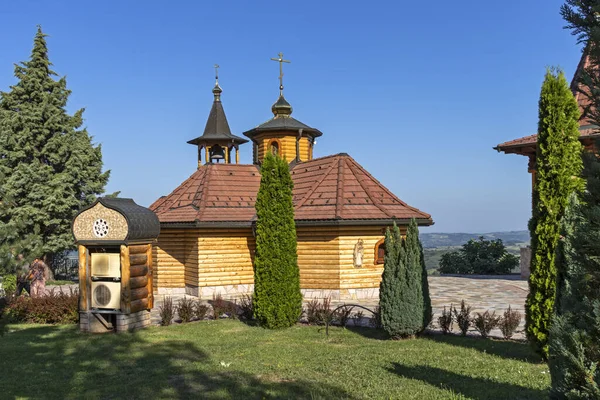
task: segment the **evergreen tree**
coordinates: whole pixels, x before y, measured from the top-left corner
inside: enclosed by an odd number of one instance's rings
[[[299,280],[299,270],[297,262],[297,240],[292,199],[293,183],[287,162],[275,155],[268,153],[261,164],[261,182],[256,201],[256,251],[254,263],[254,289],[253,306],[255,316],[262,326],[273,329],[292,326],[297,322],[302,310],[302,299]]]
[[[399,228],[395,224],[392,230],[387,229],[385,238],[386,254],[384,260],[384,269],[380,286],[380,307],[382,326],[392,338],[410,337],[424,329],[425,305],[423,294],[421,251],[419,244],[417,223],[413,220],[410,224],[407,232],[406,239],[402,239]]]
[[[562,399],[600,399],[600,270],[598,262],[600,258],[600,161],[594,155],[588,154],[584,175],[587,179],[587,190],[582,196],[583,200],[580,204],[573,194],[562,222],[562,236],[557,264],[559,280],[556,307],[556,316],[551,327],[549,342],[549,363],[552,380],[551,398]]]
[[[103,191],[109,176],[109,172],[102,172],[101,146],[94,146],[86,129],[81,129],[83,108],[70,115],[65,111],[70,92],[67,88],[65,78],[53,79],[56,74],[51,68],[44,32],[38,27],[30,60],[15,66],[15,75],[18,81],[9,92],[0,92],[0,175],[2,182],[0,196],[0,251],[8,250],[13,257],[22,252],[26,257],[43,256],[49,261],[56,254],[73,247],[71,228],[72,219],[81,208],[90,204]]]
[[[419,238],[418,242],[420,258],[422,279],[422,291],[424,308],[423,309],[423,329],[426,329],[432,321],[433,315],[432,307],[429,289],[428,280],[428,275],[426,266],[424,258],[424,253],[422,244]]]
[[[538,352],[546,358],[548,349],[547,342],[556,293],[556,272],[555,257],[559,234],[559,225],[570,194],[581,189],[583,184],[579,177],[582,169],[582,146],[578,140],[579,136],[578,126],[579,112],[577,104],[561,70],[556,74],[548,69],[541,91],[539,103],[539,117],[536,162],[536,174],[533,192],[533,204],[532,217],[529,224],[532,254],[529,283],[529,292],[526,303],[526,330],[529,341]]]

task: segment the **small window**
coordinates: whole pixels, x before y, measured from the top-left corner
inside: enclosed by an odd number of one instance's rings
[[[271,149],[271,153],[274,155],[278,155],[279,153],[279,143],[276,141],[272,141],[270,144]]]
[[[385,239],[382,239],[376,243],[375,248],[375,264],[384,264],[385,254]]]

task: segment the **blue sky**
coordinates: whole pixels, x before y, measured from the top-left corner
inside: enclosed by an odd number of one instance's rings
[[[23,1],[3,4],[1,14],[0,91],[15,83],[13,63],[28,59],[37,23],[48,35],[51,62],[59,75],[66,75],[71,91],[69,111],[85,107],[85,124],[97,143],[102,144],[105,167],[112,172],[107,192],[118,191],[146,206],[162,195],[168,194],[196,169],[196,149],[185,141],[201,135],[212,102],[213,64],[219,63],[223,102],[232,132],[239,134],[271,118],[270,108],[278,94],[278,64],[269,60],[281,51],[292,63],[285,66],[285,94],[299,120],[324,132],[315,149],[315,157],[346,151],[404,201],[431,214],[436,224],[422,232],[482,232],[526,229],[530,211],[531,182],[525,157],[501,154],[492,149],[498,143],[536,132],[538,94],[546,66],[561,66],[570,80],[582,52],[559,16],[560,0],[540,0],[492,2],[472,1],[307,1],[285,2],[241,1]],[[251,145],[241,147],[241,162],[251,163]]]

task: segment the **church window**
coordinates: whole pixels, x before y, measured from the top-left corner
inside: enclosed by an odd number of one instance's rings
[[[275,139],[271,141],[269,145],[271,153],[274,155],[279,155],[280,149],[279,141]]]
[[[376,243],[375,248],[375,264],[384,264],[385,252],[385,239],[382,239]]]

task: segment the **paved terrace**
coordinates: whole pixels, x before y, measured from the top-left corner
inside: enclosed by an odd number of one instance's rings
[[[523,318],[519,331],[524,329],[524,306],[528,290],[528,281],[512,276],[472,276],[468,277],[448,276],[430,276],[428,280],[430,287],[430,293],[434,315],[433,328],[437,330],[437,319],[446,305],[447,309],[451,304],[460,307],[460,302],[464,299],[472,308],[472,313],[488,310],[495,311],[497,315],[501,315],[510,305],[512,309],[521,312]],[[346,303],[351,304],[358,304],[372,309],[378,305],[378,299],[369,299],[371,300],[332,301],[332,307]],[[160,320],[158,313],[158,307],[162,304],[163,296],[159,295],[155,300],[155,307],[152,311],[152,322],[158,324]],[[491,335],[501,337],[500,330],[494,330]],[[175,295],[172,297],[175,303],[183,295]],[[522,333],[518,333],[514,338],[523,338]],[[453,332],[459,332],[458,328],[455,323]]]

